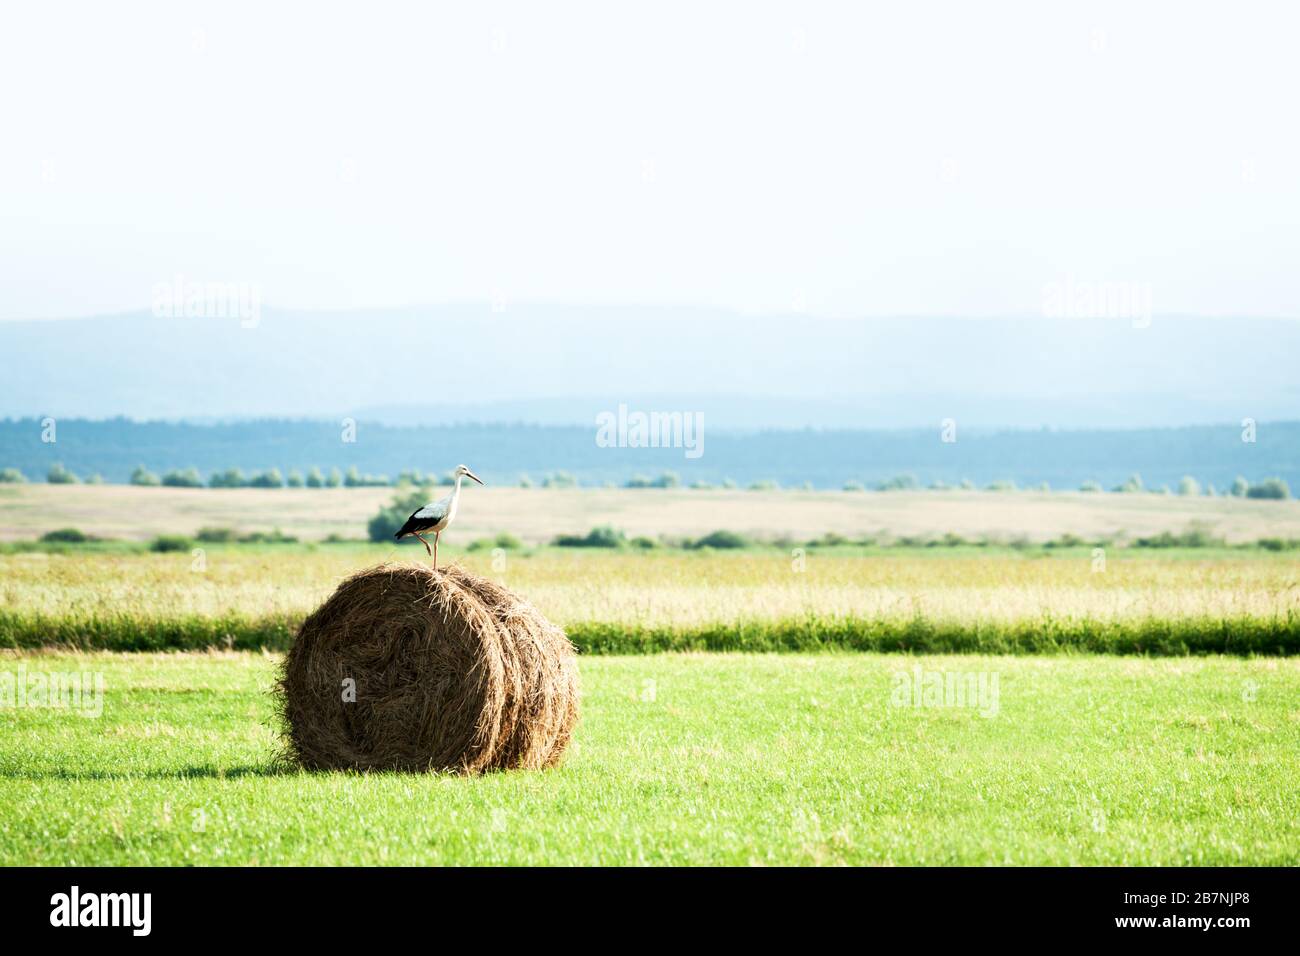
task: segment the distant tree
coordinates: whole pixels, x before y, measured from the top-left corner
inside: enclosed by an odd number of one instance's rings
[[[1231,486],[1230,494],[1235,497],[1245,497],[1249,489],[1249,483],[1244,477],[1239,475],[1234,480]]]
[[[1282,479],[1274,477],[1266,479],[1260,483],[1249,487],[1247,491],[1247,497],[1255,499],[1290,499],[1290,492],[1288,484]]]
[[[166,473],[162,479],[162,484],[171,487],[201,488],[203,484],[200,474],[196,468],[190,468],[183,471],[173,470]]]
[[[1114,491],[1120,493],[1140,493],[1144,488],[1140,474],[1134,473],[1121,485],[1115,487]]]
[[[1017,491],[1017,487],[1015,482],[1007,479],[995,480],[986,486],[986,490],[997,492]]]
[[[778,490],[780,486],[777,481],[770,479],[753,481],[747,488],[752,491],[769,491]]]
[[[974,482],[967,478],[963,478],[959,485],[962,490],[974,490],[975,486]]]
[[[76,475],[64,467],[62,463],[54,463],[47,472],[47,482],[51,484],[70,484],[80,482]]]
[[[668,489],[680,487],[680,478],[677,473],[670,471],[665,471],[653,482],[653,486],[657,488]]]
[[[238,488],[246,486],[246,482],[242,472],[239,468],[231,468],[221,472],[212,473],[209,480],[209,488]]]
[[[8,467],[0,471],[0,484],[11,484],[26,483],[27,480],[24,474],[16,468]]]
[[[340,487],[343,483],[343,477],[341,471],[336,467],[331,469],[325,483],[327,487],[334,488]]]
[[[343,482],[344,486],[349,488],[360,487],[364,484],[356,465],[349,467],[343,478]]]
[[[624,487],[632,489],[643,489],[653,487],[653,481],[647,476],[643,474],[637,474],[628,479],[625,483]]]
[[[295,469],[289,471],[286,480],[287,487],[298,488],[304,487],[305,482],[302,473]]]
[[[525,489],[531,488],[533,487],[533,483],[530,477],[526,474],[521,474],[518,483],[518,487]]]
[[[1201,493],[1199,483],[1192,476],[1185,476],[1179,481],[1178,494],[1182,496],[1197,496]]]
[[[878,491],[916,490],[919,486],[919,482],[914,474],[901,474],[880,482],[876,486]]]
[[[694,490],[711,490],[715,487],[711,482],[704,480],[696,480],[691,483],[690,488]],[[652,546],[654,546],[655,542],[652,542]]]
[[[1051,490],[1050,482],[1044,481],[1039,484],[1038,489],[1040,492],[1049,493]]]
[[[547,476],[543,481],[543,488],[571,488],[576,487],[577,482],[573,475],[566,471],[557,471]]]
[[[272,468],[254,476],[249,482],[249,487],[260,488],[279,488],[284,486],[284,480],[278,468]]]
[[[1205,490],[1205,496],[1210,497],[1217,497],[1218,493],[1216,487],[1213,483],[1208,483]]]
[[[142,464],[134,469],[130,477],[130,484],[140,486],[157,486],[161,483],[157,474],[150,471]]]
[[[737,483],[734,479],[728,478],[724,478],[721,483],[723,489],[733,489],[737,488]]]
[[[105,483],[101,473],[95,472],[88,475],[85,479],[85,484],[98,485]]]
[[[312,488],[319,488],[324,487],[325,483],[324,477],[318,467],[312,466],[307,473],[305,481],[307,487]]]
[[[865,490],[865,487],[862,482],[851,479],[844,483],[843,490],[849,492],[860,492]]]
[[[1091,493],[1102,492],[1102,487],[1097,481],[1089,479],[1081,483],[1080,488],[1080,492]]]
[[[367,529],[369,540],[376,542],[391,542],[394,534],[398,531],[412,513],[424,506],[432,497],[433,489],[428,485],[416,488],[408,486],[399,487],[389,505],[383,507],[368,522]]]

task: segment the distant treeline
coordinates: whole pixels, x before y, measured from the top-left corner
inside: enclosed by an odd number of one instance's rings
[[[1177,491],[1185,476],[1194,476],[1202,489],[1229,490],[1239,475],[1275,477],[1293,487],[1300,481],[1300,421],[1125,430],[956,430],[946,442],[937,422],[934,429],[714,431],[705,420],[700,457],[688,458],[683,448],[601,447],[595,427],[548,427],[520,424],[393,427],[364,422],[262,420],[210,425],[181,423],[28,418],[0,421],[0,463],[31,481],[69,476],[120,483],[154,474],[161,484],[199,484],[229,486],[235,482],[273,486],[277,475],[284,486],[395,484],[418,467],[425,482],[464,461],[492,485],[712,487],[855,488],[926,487],[1117,488],[1139,472],[1147,489]]]
[[[129,484],[167,488],[390,488],[426,488],[433,485],[455,483],[451,471],[440,477],[413,470],[402,471],[391,482],[388,475],[364,475],[352,467],[345,472],[333,467],[327,473],[314,466],[303,473],[292,467],[285,476],[276,468],[246,476],[238,467],[215,472],[205,481],[196,467],[156,474],[141,464],[131,474]],[[1110,490],[1123,494],[1173,494],[1216,497],[1219,491],[1213,484],[1203,485],[1188,474],[1178,481],[1177,491],[1168,485],[1148,489],[1136,472]],[[1252,484],[1239,474],[1223,492],[1237,498],[1291,498],[1291,486],[1277,476]],[[904,490],[975,490],[979,488],[968,478],[953,486],[938,480],[923,486],[915,475],[898,475],[870,486],[875,492],[900,492]],[[623,482],[623,488],[681,488],[681,477],[670,470],[653,479],[639,474]],[[45,482],[54,485],[80,484],[82,479],[58,461],[45,472]],[[564,471],[551,473],[541,480],[541,488],[577,488],[577,479]],[[708,481],[694,481],[689,487],[697,490],[741,488],[733,479],[724,479],[717,485]],[[15,468],[0,469],[0,484],[24,484],[28,477]],[[1003,479],[984,485],[985,492],[1015,492],[1022,489],[1012,481]],[[759,493],[782,488],[776,480],[753,481],[745,487]],[[844,485],[845,492],[864,492],[869,488],[863,481],[848,480]],[[1090,480],[1079,485],[1080,492],[1105,492],[1100,483]],[[1049,493],[1053,486],[1046,482],[1023,490]],[[104,484],[103,475],[86,475],[85,484]],[[523,474],[517,484],[522,488],[533,488],[533,480]],[[807,480],[795,490],[814,490],[814,485]]]
[[[444,476],[426,475],[414,468],[401,472],[394,481],[383,475],[361,474],[354,466],[345,472],[336,467],[326,473],[314,466],[304,473],[292,468],[285,476],[277,467],[247,476],[237,467],[214,472],[205,480],[196,468],[176,469],[160,475],[140,465],[130,474],[130,485],[191,488],[253,488],[424,487],[455,482],[451,472]],[[914,475],[905,474],[869,485],[853,479],[843,484],[843,491],[972,490],[1007,492],[1021,490],[1015,482],[1006,479],[992,482],[981,488],[967,478],[952,486],[940,480],[924,486]],[[1116,493],[1143,493],[1217,496],[1220,492],[1213,483],[1202,484],[1190,475],[1181,478],[1174,489],[1167,485],[1149,489],[1136,472],[1109,490]],[[1243,476],[1236,476],[1223,493],[1234,496],[1261,499],[1289,499],[1291,490],[1285,480],[1274,477],[1253,484]],[[683,487],[679,474],[669,471],[653,479],[640,474],[623,482],[622,487],[636,489],[669,489]],[[74,484],[84,480],[61,463],[53,464],[44,477],[49,484]],[[556,472],[542,478],[542,488],[576,488],[578,479],[566,472]],[[703,480],[692,482],[690,488],[699,490],[739,488],[740,484],[726,477],[718,485]],[[20,470],[10,467],[0,470],[0,484],[25,483],[28,479]],[[780,490],[779,482],[761,479],[744,486],[750,490]],[[1098,481],[1086,480],[1077,489],[1082,492],[1106,491]],[[1046,492],[1053,490],[1047,481],[1023,490]],[[84,479],[87,484],[103,484],[103,477],[95,472]],[[532,479],[523,474],[517,483],[520,488],[534,487]],[[812,482],[803,482],[794,490],[815,490]]]

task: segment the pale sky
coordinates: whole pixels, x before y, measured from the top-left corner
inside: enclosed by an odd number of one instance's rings
[[[1293,3],[793,3],[323,4],[319,3],[9,3],[0,32],[0,319],[67,316],[149,308],[152,287],[173,278],[258,284],[269,307],[349,308],[475,301],[704,305],[753,312],[805,311],[828,316],[1037,314],[1046,284],[1063,281],[1146,283],[1158,313],[1300,317],[1300,126],[1298,122],[1300,7]]]

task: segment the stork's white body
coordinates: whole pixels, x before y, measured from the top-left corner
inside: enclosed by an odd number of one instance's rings
[[[427,504],[412,514],[403,526],[394,536],[399,539],[408,535],[412,535],[420,539],[433,558],[435,570],[437,563],[437,546],[441,532],[446,529],[456,516],[463,478],[468,477],[481,484],[481,480],[464,465],[459,465],[455,471],[455,485],[451,494],[436,501]],[[433,532],[435,539],[432,551],[422,535]]]

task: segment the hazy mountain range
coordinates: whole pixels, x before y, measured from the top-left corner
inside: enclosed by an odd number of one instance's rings
[[[708,309],[530,306],[467,305],[417,309],[306,314],[263,309],[253,322],[233,318],[163,318],[142,314],[64,320],[0,322],[0,415],[215,421],[265,417],[360,420],[412,426],[483,422],[591,425],[597,413],[625,403],[634,408],[699,411],[714,429],[935,427],[947,417],[965,426],[1119,428],[1300,419],[1300,322],[1290,320],[1161,318],[1142,328],[1126,320],[958,319],[831,320],[801,315],[750,317]]]

